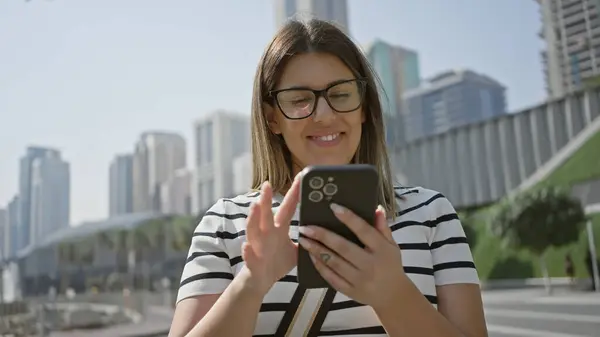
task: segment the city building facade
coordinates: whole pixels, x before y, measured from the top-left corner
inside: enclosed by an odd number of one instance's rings
[[[20,159],[19,166],[19,201],[18,205],[19,209],[19,218],[17,234],[17,250],[23,249],[32,243],[32,232],[31,225],[32,209],[31,205],[32,201],[32,164],[36,158],[53,157],[60,157],[60,152],[57,150],[43,147],[31,146],[26,149],[26,154]]]
[[[70,226],[70,165],[60,157],[60,155],[35,158],[32,162],[31,167],[31,211],[30,224],[32,243],[35,245],[43,238],[49,234],[66,227]]]
[[[110,164],[109,171],[109,215],[110,217],[133,212],[133,155],[130,154],[116,155]]]
[[[8,257],[10,253],[10,228],[8,220],[8,212],[4,209],[0,209],[0,269],[2,269],[2,261]],[[0,275],[1,277],[1,270]]]
[[[497,81],[487,76],[479,74],[469,70],[454,70],[442,73],[424,82],[422,86],[404,93],[404,99],[403,120],[405,128],[406,140],[410,142],[426,137],[445,132],[453,128],[474,123],[507,114],[505,87]]]
[[[218,110],[197,121],[195,125],[195,147],[196,159],[192,185],[192,212],[197,213],[211,206],[218,198],[234,196],[233,170],[232,163],[235,158],[250,150],[250,127],[249,116],[228,111]]]
[[[499,200],[518,187],[529,177],[552,158],[581,132],[600,116],[600,89],[581,92],[518,112],[455,128],[446,132],[418,140],[396,150],[392,156],[397,179],[401,184],[412,186],[419,185],[437,190],[445,194],[456,207],[467,207],[486,204]]]
[[[420,73],[419,58],[417,52],[399,46],[395,46],[381,40],[376,40],[365,48],[367,57],[370,63],[379,77],[381,85],[380,92],[380,97],[382,104],[387,144],[391,146],[402,146],[406,140],[402,110],[403,94],[408,90],[418,88],[420,84]]]
[[[166,214],[191,215],[191,200],[192,178],[192,172],[186,168],[182,168],[175,171],[172,176],[167,179],[161,186],[161,211]]]
[[[233,191],[235,195],[243,194],[249,192],[251,187],[252,181],[252,175],[253,171],[252,164],[252,156],[250,151],[248,151],[239,156],[234,159],[233,164]]]
[[[166,181],[178,170],[186,167],[186,141],[182,136],[176,133],[153,131],[143,133],[136,144],[133,156],[133,212],[140,212],[152,211],[161,212],[161,195],[160,197],[161,185]]]
[[[338,25],[341,29],[347,33],[349,32],[348,17],[348,9],[347,0],[275,0],[275,20],[277,29],[281,28],[289,18],[297,18],[306,19],[314,17],[323,20],[329,21]]]
[[[600,0],[535,0],[539,3],[542,23],[542,28],[539,35],[545,42],[545,49],[541,51],[541,55],[548,95],[552,98],[557,98],[575,90],[582,88],[587,79],[600,75]]]
[[[14,196],[9,202],[6,209],[7,224],[9,228],[9,232],[8,243],[6,248],[8,252],[6,256],[9,258],[15,257],[17,254],[19,249],[19,233],[20,225],[19,227],[20,211],[20,200],[18,196]]]

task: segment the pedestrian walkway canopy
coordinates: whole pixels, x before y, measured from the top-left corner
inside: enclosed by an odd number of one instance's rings
[[[135,213],[116,216],[100,221],[93,221],[85,222],[79,225],[67,227],[57,231],[44,238],[37,246],[29,246],[22,250],[17,254],[17,258],[20,259],[28,256],[34,251],[41,248],[45,248],[57,245],[61,243],[77,240],[83,238],[106,231],[115,230],[130,230],[134,229],[148,221],[172,217],[172,215],[153,212],[146,212],[142,213]]]

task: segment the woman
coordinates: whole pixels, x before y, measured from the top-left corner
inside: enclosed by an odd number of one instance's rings
[[[358,47],[337,28],[323,21],[313,20],[306,22],[291,21],[279,31],[267,48],[259,64],[255,79],[252,110],[253,189],[261,191],[218,201],[205,215],[195,231],[182,277],[170,336],[232,337],[261,336],[394,336],[426,337],[461,336],[476,337],[487,336],[477,275],[463,230],[451,204],[441,194],[422,188],[393,188],[390,167],[385,148],[381,105],[373,73]],[[335,165],[366,162],[377,167],[381,182],[379,197],[381,206],[376,210],[377,224],[374,229],[345,208],[332,204],[332,210],[367,246],[363,249],[319,227],[303,227],[304,238],[299,243],[310,252],[320,273],[337,290],[301,289],[295,282],[298,230],[295,211],[299,200],[299,183],[303,168],[309,165]]]

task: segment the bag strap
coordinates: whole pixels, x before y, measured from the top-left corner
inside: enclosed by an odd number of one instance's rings
[[[274,337],[316,337],[319,335],[321,328],[333,302],[336,292],[335,290],[329,288],[319,292],[311,291],[298,285],[274,335]]]
[[[318,337],[321,331],[321,328],[328,313],[330,309],[336,294],[336,291],[330,288],[328,288],[326,292],[325,296],[318,310],[311,326],[305,336],[308,337]]]
[[[283,337],[287,336],[292,327],[294,320],[306,294],[306,289],[298,285],[286,310],[275,333],[274,337]]]

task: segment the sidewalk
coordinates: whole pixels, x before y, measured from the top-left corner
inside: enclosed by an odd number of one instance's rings
[[[518,302],[558,304],[596,305],[600,304],[600,292],[596,292],[579,290],[573,290],[559,287],[553,289],[552,294],[547,294],[544,288],[540,288],[505,290],[493,290],[483,291],[482,295],[484,303],[497,303]]]
[[[135,337],[166,336],[168,333],[172,319],[173,310],[168,307],[151,306],[147,308],[147,312],[143,320],[139,323],[114,326],[103,329],[91,330],[79,330],[55,332],[51,333],[49,337],[125,337]]]

